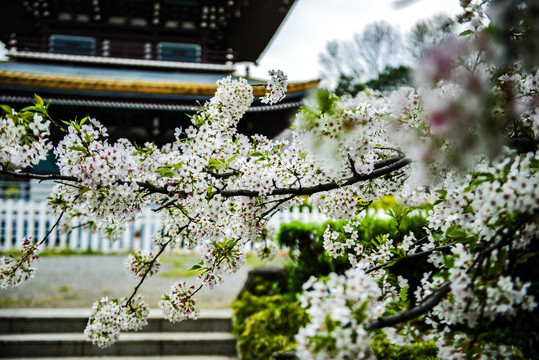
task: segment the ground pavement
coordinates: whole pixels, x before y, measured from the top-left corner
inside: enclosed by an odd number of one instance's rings
[[[93,302],[104,296],[111,298],[120,298],[130,296],[138,281],[131,276],[124,268],[125,256],[109,255],[104,256],[94,255],[76,255],[70,256],[40,258],[37,264],[38,269],[35,277],[15,288],[0,289],[0,308],[26,308],[30,307],[53,308],[90,308]],[[200,307],[209,309],[228,308],[241,289],[247,277],[248,268],[244,268],[237,273],[225,276],[225,284],[218,285],[212,289],[204,289],[194,296]],[[186,280],[190,283],[197,284],[196,277],[186,278],[163,277],[158,274],[147,279],[139,290],[151,308],[156,308],[162,294],[169,291],[171,285],[179,280]],[[160,272],[165,272],[174,266],[170,263],[164,263]],[[193,264],[199,260],[194,255]]]

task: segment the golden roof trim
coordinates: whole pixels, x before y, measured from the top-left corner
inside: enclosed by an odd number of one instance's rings
[[[66,75],[56,75],[0,70],[0,84],[19,85],[31,87],[42,87],[67,90],[117,92],[148,94],[181,95],[194,95],[213,96],[217,89],[217,84],[203,84],[181,83],[163,82],[117,79],[110,79],[94,78]],[[305,82],[289,83],[287,93],[293,93],[307,90],[318,86],[319,80]],[[261,86],[255,86],[253,89],[253,95],[259,97],[264,96],[265,88]]]

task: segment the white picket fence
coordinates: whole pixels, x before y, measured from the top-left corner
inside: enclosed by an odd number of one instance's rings
[[[67,248],[77,251],[100,251],[105,253],[135,250],[152,250],[154,246],[151,239],[153,234],[159,230],[159,214],[146,208],[135,221],[129,224],[121,239],[114,241],[105,240],[97,234],[78,228],[69,233],[61,233],[57,230],[53,231],[48,237],[44,244],[46,249],[63,249]],[[28,200],[0,199],[0,252],[20,248],[24,237],[31,237],[37,241],[43,238],[58,218],[49,212],[45,202],[39,202]],[[270,221],[271,226],[277,227],[282,223],[287,223],[295,220],[305,222],[322,222],[326,220],[325,216],[316,210],[312,211],[305,207],[301,209],[294,208],[290,211],[283,211],[276,214]]]

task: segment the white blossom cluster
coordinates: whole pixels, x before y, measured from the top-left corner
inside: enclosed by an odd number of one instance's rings
[[[44,120],[42,115],[35,112],[31,121],[14,112],[0,117],[0,165],[11,163],[14,167],[25,167],[35,165],[41,160],[46,159],[48,151],[52,149],[52,144],[49,143],[48,136],[51,134],[49,128],[50,124],[50,120]]]
[[[272,241],[262,241],[254,244],[253,250],[256,256],[261,260],[266,261],[270,261],[276,257],[279,249],[278,245]]]
[[[133,220],[140,212],[142,205],[141,197],[138,191],[139,187],[133,183],[126,183],[112,186],[105,188],[101,187],[96,189],[82,188],[78,191],[74,191],[74,189],[71,185],[63,184],[58,184],[53,188],[49,205],[56,215],[66,211],[68,215],[63,224],[66,231],[80,223],[84,224],[91,229],[112,240],[119,238],[125,229],[126,223]]]
[[[103,298],[92,305],[92,311],[86,327],[84,333],[89,341],[102,348],[106,348],[114,343],[118,340],[121,331],[132,330],[139,330],[147,324],[147,318],[149,314],[149,309],[140,295],[136,295],[128,304],[126,298],[120,300],[114,299]]]
[[[112,145],[102,140],[108,136],[107,130],[97,120],[90,118],[86,124],[83,120],[78,124],[73,124],[68,127],[68,133],[54,150],[58,159],[57,163],[62,174],[66,176],[73,176],[81,180],[82,185],[95,189],[103,185],[110,185],[120,180],[130,179],[130,176],[137,173],[138,162],[134,155],[136,149],[127,139],[120,139]]]
[[[378,94],[371,94],[361,93],[355,98],[346,97],[339,100],[331,98],[326,100],[331,103],[330,111],[320,113],[316,104],[311,104],[312,110],[299,113],[295,123],[301,136],[300,143],[306,150],[316,155],[316,159],[321,162],[321,167],[325,169],[331,169],[335,178],[339,178],[353,173],[349,162],[354,163],[355,171],[360,174],[370,174],[374,169],[374,163],[386,154],[385,149],[391,149],[398,150],[396,142],[390,138],[387,129],[389,124],[385,116],[388,111],[387,105]]]
[[[203,286],[212,287],[223,281],[223,273],[237,271],[245,262],[244,242],[251,241],[264,257],[276,251],[267,235],[268,218],[279,211],[308,201],[334,220],[345,220],[342,231],[329,226],[324,233],[324,247],[331,256],[347,256],[353,268],[343,276],[332,274],[327,281],[310,280],[302,300],[312,320],[298,335],[298,355],[303,359],[350,358],[372,358],[370,325],[384,314],[402,312],[440,298],[426,311],[422,326],[392,326],[383,331],[388,339],[399,346],[410,343],[409,334],[420,334],[426,339],[440,335],[438,355],[443,358],[462,358],[467,338],[448,330],[455,326],[472,329],[486,319],[512,318],[520,312],[532,311],[537,307],[529,280],[509,273],[511,255],[525,253],[539,234],[537,215],[539,211],[539,158],[536,152],[500,152],[504,140],[494,116],[483,116],[488,109],[484,99],[503,98],[504,85],[492,90],[489,67],[480,62],[470,65],[464,57],[474,54],[474,48],[457,40],[428,54],[418,76],[420,89],[402,88],[387,98],[374,92],[339,98],[329,94],[319,103],[312,102],[297,116],[292,140],[273,140],[259,135],[248,137],[236,132],[236,125],[253,101],[252,87],[243,79],[220,79],[216,95],[193,116],[191,127],[175,130],[175,142],[160,147],[149,143],[137,147],[124,139],[109,144],[105,127],[93,119],[72,122],[55,152],[61,173],[49,202],[55,213],[66,213],[66,229],[79,222],[114,239],[144,206],[150,206],[161,215],[161,227],[152,237],[158,247],[182,246],[201,249],[200,287],[177,282],[159,303],[165,317],[174,322],[198,317],[194,295]],[[418,240],[413,232],[394,238],[383,234],[367,244],[360,238],[358,217],[372,201],[392,193],[412,207],[429,201],[427,236]],[[20,122],[14,114],[3,117],[0,135],[0,162],[3,172],[7,165],[22,166],[44,156],[48,124],[38,115]],[[140,297],[130,302],[104,299],[96,303],[85,333],[93,343],[106,347],[116,341],[121,330],[143,326],[148,310]],[[537,75],[518,70],[498,82],[520,83],[514,104],[514,127],[531,137],[537,136]],[[420,276],[418,287],[409,290],[415,302],[407,298],[410,279],[391,274],[388,264],[413,256],[426,261],[431,269]],[[31,247],[18,263],[2,259],[2,286],[14,285],[32,273],[28,265],[35,251]],[[155,255],[137,253],[126,260],[127,267],[138,277],[153,274],[158,268]],[[281,71],[274,71],[263,102],[270,103],[282,99],[287,80]],[[507,348],[492,349],[485,345],[484,351],[503,355]],[[26,153],[19,154],[21,147],[28,146]]]
[[[164,317],[173,323],[179,322],[188,319],[197,319],[200,313],[200,310],[196,308],[196,302],[193,298],[195,291],[195,286],[193,285],[188,288],[185,282],[181,281],[170,287],[171,289],[168,293],[164,294],[158,305],[163,312]]]
[[[305,328],[301,328],[296,338],[298,342],[297,353],[298,357],[305,360],[314,359],[375,359],[370,346],[373,334],[365,329],[365,325],[371,320],[380,315],[384,308],[384,304],[378,300],[382,294],[379,287],[370,275],[366,275],[362,270],[352,269],[342,276],[331,273],[326,283],[312,278],[304,285],[305,292],[300,299],[301,303],[311,318],[310,322]]]
[[[0,288],[12,287],[20,285],[23,282],[35,276],[36,267],[32,266],[35,261],[38,260],[39,247],[37,243],[33,242],[31,237],[23,238],[20,258],[16,258],[12,256],[8,257],[2,256],[0,259]]]
[[[152,276],[158,272],[162,264],[160,260],[154,259],[154,255],[152,252],[139,250],[134,253],[128,255],[125,261],[125,267],[134,277],[138,278],[142,278],[146,276]]]
[[[476,237],[477,244],[485,243],[487,247],[498,241],[497,250],[489,254],[483,261],[504,267],[508,266],[507,254],[512,250],[528,249],[532,240],[539,235],[538,226],[533,221],[512,232],[500,233],[510,219],[532,220],[539,210],[538,193],[539,159],[534,152],[520,155],[511,154],[491,163],[483,159],[475,164],[477,172],[464,178],[448,173],[444,190],[438,193],[443,200],[436,201],[436,196],[421,197],[435,202],[428,216],[429,223],[428,236],[419,242],[412,233],[405,235],[401,242],[396,243],[387,237],[379,238],[375,247],[362,244],[357,230],[362,224],[357,220],[346,222],[340,231],[328,226],[324,234],[324,247],[328,254],[335,257],[347,255],[353,267],[366,271],[408,255],[424,252],[431,252],[426,259],[439,270],[426,272],[414,292],[414,299],[419,303],[427,300],[444,285],[450,284],[451,296],[443,299],[435,306],[425,321],[434,329],[450,329],[457,324],[465,325],[470,328],[475,328],[481,319],[512,318],[520,312],[532,312],[537,306],[535,296],[528,294],[531,284],[509,276],[502,275],[486,282],[475,274],[477,263],[481,264],[481,252],[473,251],[473,247],[458,242],[451,246],[451,255],[442,256],[442,251],[431,251],[443,245],[441,233],[448,243],[464,237]],[[399,301],[397,295],[409,282],[400,276],[396,284],[388,276],[387,271],[381,268],[369,274],[377,280],[384,301]],[[439,340],[438,345],[440,358],[466,358],[462,351],[463,340],[445,342]],[[384,333],[393,344],[401,346],[410,342],[404,330],[418,332],[407,328],[384,328]],[[498,357],[503,358],[504,351],[502,347],[489,350]],[[430,338],[427,331],[425,339]]]
[[[288,77],[280,70],[270,70],[269,73],[270,79],[266,86],[266,92],[263,98],[261,98],[261,102],[268,104],[273,104],[281,101],[285,96],[287,88],[288,82],[287,84]]]
[[[207,116],[211,119],[221,122],[223,127],[235,126],[245,112],[250,106],[253,100],[252,88],[244,78],[234,79],[230,76],[228,77],[217,81],[218,87],[215,96],[211,99],[209,103]]]

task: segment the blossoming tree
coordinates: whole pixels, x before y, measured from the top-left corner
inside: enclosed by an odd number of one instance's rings
[[[168,248],[183,244],[201,249],[198,284],[174,283],[159,304],[165,317],[173,322],[198,317],[195,295],[203,287],[222,283],[222,273],[237,271],[245,262],[244,244],[250,240],[263,258],[275,252],[266,230],[269,218],[278,211],[309,202],[332,218],[346,221],[342,231],[328,227],[324,236],[325,250],[332,256],[347,255],[353,267],[343,275],[332,274],[325,280],[310,279],[301,300],[310,315],[310,323],[299,332],[297,353],[301,359],[352,359],[373,357],[369,344],[374,334],[382,332],[397,346],[419,340],[435,339],[439,358],[512,357],[521,350],[499,339],[475,334],[489,322],[535,313],[537,287],[519,266],[535,256],[539,232],[539,155],[536,150],[539,121],[536,66],[504,52],[508,47],[491,42],[497,27],[481,25],[485,2],[463,1],[470,27],[462,36],[428,53],[417,71],[417,88],[402,88],[386,98],[374,92],[362,92],[355,98],[336,98],[327,93],[322,102],[306,105],[295,119],[293,139],[277,141],[260,136],[247,137],[235,131],[238,122],[253,101],[252,88],[244,79],[223,78],[214,97],[200,108],[188,129],[177,129],[174,142],[161,147],[148,143],[140,147],[124,139],[109,144],[105,126],[90,118],[59,125],[48,115],[48,105],[36,96],[36,105],[17,112],[5,106],[0,129],[0,174],[57,181],[48,203],[58,217],[56,225],[67,231],[77,222],[114,240],[144,207],[150,206],[161,215],[161,229],[153,235],[156,253],[135,253],[126,260],[127,269],[141,280],[132,293],[123,299],[104,298],[95,302],[85,333],[90,341],[102,347],[112,345],[122,331],[143,328],[150,310],[137,291],[146,278],[159,271],[159,256]],[[357,231],[362,214],[372,202],[390,193],[408,207],[429,203],[427,237],[418,238],[411,232],[398,241],[389,237],[369,246],[361,246]],[[27,238],[19,258],[2,258],[0,265],[0,286],[14,286],[34,275],[33,263],[44,240]],[[430,270],[420,275],[419,285],[411,289],[409,279],[391,273],[391,265],[407,259],[428,264]],[[274,103],[283,98],[288,78],[279,71],[272,71],[263,102]],[[18,170],[36,164],[53,147],[60,173],[40,175]],[[48,139],[50,126],[60,127],[66,134],[56,147]],[[526,13],[528,1],[519,0],[515,12]],[[503,0],[492,3],[514,6]]]

